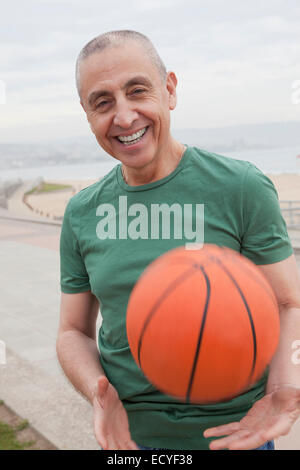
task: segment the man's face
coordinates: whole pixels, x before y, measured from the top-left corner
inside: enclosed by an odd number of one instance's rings
[[[85,111],[92,130],[100,146],[108,153],[129,167],[136,168],[142,168],[149,164],[155,164],[156,160],[166,152],[170,143],[170,109],[174,109],[176,104],[176,86],[177,82],[175,74],[170,71],[165,82],[141,46],[131,41],[119,47],[109,47],[100,53],[96,53],[86,59],[81,67],[81,103]]]

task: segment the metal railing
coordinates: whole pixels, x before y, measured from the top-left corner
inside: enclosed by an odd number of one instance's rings
[[[281,211],[287,225],[287,228],[290,229],[300,230],[300,200],[281,200],[280,203]]]

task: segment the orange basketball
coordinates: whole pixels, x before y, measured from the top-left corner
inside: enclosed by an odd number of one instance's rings
[[[252,262],[231,249],[212,245],[204,245],[203,249],[191,250],[180,247],[165,253],[148,266],[132,290],[127,309],[127,336],[133,357],[149,381],[163,392],[181,400],[194,403],[211,403],[230,399],[246,390],[261,377],[276,350],[279,337],[279,315],[277,303],[272,289],[264,276]]]

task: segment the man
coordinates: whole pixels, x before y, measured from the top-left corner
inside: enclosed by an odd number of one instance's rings
[[[243,449],[268,448],[272,439],[288,432],[300,413],[300,367],[291,360],[292,344],[300,338],[300,283],[294,256],[278,206],[277,194],[271,182],[251,164],[227,158],[179,143],[170,135],[170,111],[176,107],[176,74],[167,71],[154,48],[146,37],[136,32],[120,31],[101,35],[88,43],[80,53],[77,63],[77,85],[81,103],[93,132],[100,146],[120,163],[101,180],[78,193],[69,202],[65,212],[61,236],[61,315],[57,346],[59,360],[70,381],[93,404],[95,436],[103,449],[137,449],[141,446],[170,449]],[[211,405],[186,404],[159,392],[145,377],[132,358],[126,336],[126,307],[133,286],[147,265],[164,252],[190,241],[183,235],[181,239],[175,237],[173,228],[169,237],[152,237],[150,228],[146,231],[137,215],[142,205],[150,210],[153,204],[167,204],[168,208],[175,202],[194,205],[199,202],[205,205],[204,242],[227,246],[240,252],[259,265],[275,291],[280,309],[281,330],[279,347],[268,372],[248,391],[230,401]],[[95,327],[100,306],[103,320],[98,339],[100,355],[96,344]]]

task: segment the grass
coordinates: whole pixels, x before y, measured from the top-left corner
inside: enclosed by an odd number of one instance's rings
[[[23,419],[7,406],[5,405],[4,401],[0,399],[0,451],[3,450],[56,450],[55,446],[41,435],[33,428],[31,426],[27,419]]]
[[[23,420],[18,426],[14,427],[0,421],[0,450],[23,450],[33,445],[35,441],[20,442],[17,437],[17,432],[25,429],[29,425],[27,420]]]
[[[24,420],[16,427],[16,431],[22,431],[22,430],[27,428],[29,425],[28,419],[27,421],[26,419]]]
[[[70,188],[72,188],[72,186],[70,185],[54,183],[47,182],[43,182],[31,190],[27,192],[26,191],[26,195],[35,194],[39,194],[54,191]]]

